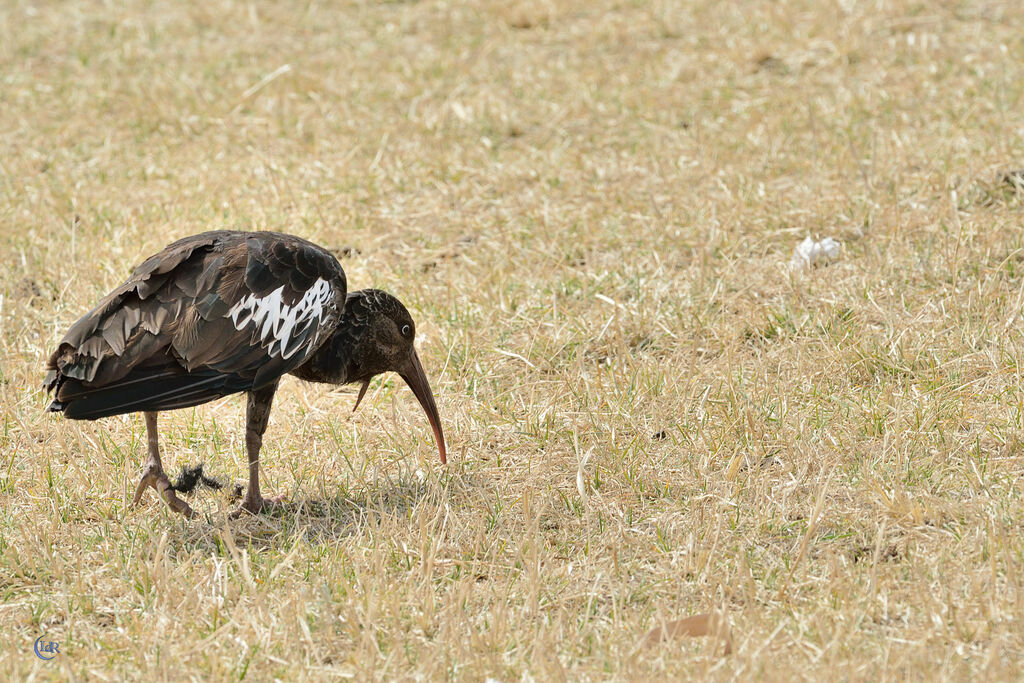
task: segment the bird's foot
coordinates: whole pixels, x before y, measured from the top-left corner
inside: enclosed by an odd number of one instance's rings
[[[245,514],[256,514],[272,512],[283,508],[285,496],[284,493],[267,498],[261,497],[251,498],[247,497],[245,501],[229,515],[229,519],[236,519]]]
[[[152,487],[165,502],[171,510],[190,519],[196,515],[188,503],[178,498],[170,481],[165,474],[160,463],[149,459],[144,466],[141,478],[135,493],[132,505],[138,505],[147,487]]]

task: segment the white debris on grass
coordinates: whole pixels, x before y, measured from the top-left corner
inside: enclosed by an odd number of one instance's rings
[[[816,242],[812,237],[807,237],[796,247],[789,265],[792,270],[801,270],[812,266],[827,265],[838,258],[841,244],[830,236]]]

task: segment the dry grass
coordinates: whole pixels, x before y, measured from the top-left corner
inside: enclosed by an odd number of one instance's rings
[[[1024,458],[1022,454],[1024,253],[1020,196],[999,176],[1024,164],[1024,13],[1017,2],[717,2],[241,3],[33,3],[9,0],[0,7],[0,491],[0,669],[25,676],[98,678],[419,679],[862,678],[1020,678],[1024,669]],[[213,227],[286,230],[342,250],[352,286],[385,286],[410,304],[451,445],[451,466],[439,467],[429,430],[409,391],[392,377],[374,385],[365,408],[350,416],[353,395],[286,381],[267,433],[265,482],[303,505],[285,516],[226,522],[227,500],[202,494],[193,502],[206,518],[186,524],[156,504],[125,510],[144,449],[139,416],[76,424],[43,414],[43,359],[69,324],[147,255],[172,239]],[[242,401],[235,397],[162,419],[168,464],[205,460],[217,474],[243,475]],[[720,611],[732,629],[732,655],[710,639],[643,636],[694,613]],[[844,241],[839,263],[799,275],[784,268],[794,244],[810,233]],[[32,640],[45,633],[64,653],[48,664],[32,656]]]

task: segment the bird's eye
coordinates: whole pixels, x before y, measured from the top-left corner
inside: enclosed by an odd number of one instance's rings
[[[401,331],[402,336],[407,337],[409,337],[411,333],[411,329],[409,325],[407,324],[402,326]]]

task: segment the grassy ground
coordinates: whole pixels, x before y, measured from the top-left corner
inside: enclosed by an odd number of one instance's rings
[[[0,11],[0,668],[21,677],[252,679],[630,679],[690,676],[789,678],[1019,678],[1024,670],[1024,388],[1022,196],[1001,175],[1024,165],[1024,12],[1016,2],[746,2],[592,1],[329,3],[43,3],[7,0]],[[145,448],[139,415],[75,424],[43,413],[43,362],[67,327],[143,258],[174,238],[216,227],[290,231],[338,250],[353,287],[384,286],[409,304],[449,439],[450,466],[439,467],[429,429],[408,389],[393,377],[375,382],[360,413],[350,415],[354,394],[285,381],[264,448],[264,485],[301,505],[282,516],[227,521],[228,499],[198,494],[200,519],[187,524],[156,503],[125,509]],[[243,476],[243,400],[234,397],[162,417],[165,463],[205,461],[216,474]],[[651,628],[709,610],[727,618],[734,648],[728,657],[714,638],[643,639]],[[843,241],[839,262],[799,274],[785,266],[795,244],[809,234]],[[55,661],[38,661],[31,645],[42,634],[62,648]]]

